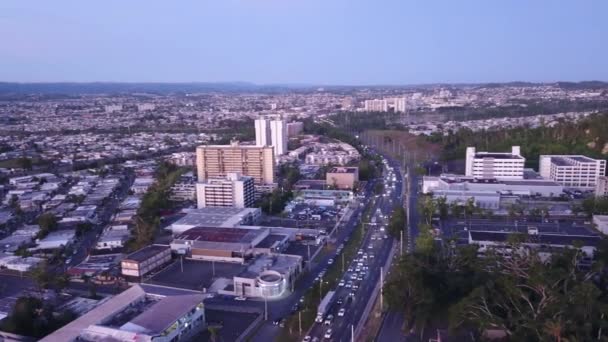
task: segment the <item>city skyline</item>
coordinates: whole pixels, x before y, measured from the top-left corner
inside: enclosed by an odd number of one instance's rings
[[[522,81],[536,82],[608,80],[608,68],[602,60],[607,48],[600,43],[608,28],[601,15],[608,10],[606,2],[591,1],[582,6],[576,2],[565,1],[556,6],[548,1],[529,3],[521,1],[499,4],[480,2],[419,4],[399,1],[332,1],[285,2],[270,0],[266,1],[229,1],[185,4],[179,7],[165,6],[157,2],[78,4],[60,1],[30,5],[15,1],[5,1],[1,6],[0,31],[8,34],[1,51],[4,62],[0,68],[1,81],[28,82],[249,82],[260,84],[361,85],[394,85],[452,83],[476,83]]]

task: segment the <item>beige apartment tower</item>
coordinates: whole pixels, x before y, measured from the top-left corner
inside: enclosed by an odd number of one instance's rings
[[[273,147],[267,146],[259,146],[241,145],[237,142],[233,142],[229,145],[208,145],[198,146],[196,150],[197,157],[196,161],[197,169],[198,181],[203,182],[210,178],[225,178],[228,173],[238,172],[242,175],[252,177],[256,184],[273,184],[275,179],[274,172],[275,163]]]

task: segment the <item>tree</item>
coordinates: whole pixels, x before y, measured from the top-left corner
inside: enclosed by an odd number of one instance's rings
[[[20,168],[27,170],[31,170],[33,165],[32,160],[26,157],[22,157],[18,159],[17,160],[17,166]]]
[[[447,199],[444,195],[435,199],[436,205],[438,209],[440,218],[443,220],[447,219],[449,215],[449,206],[447,203]]]
[[[390,218],[389,223],[387,227],[388,232],[391,236],[400,240],[402,232],[405,230],[406,220],[406,213],[404,209],[399,205],[394,207],[394,208]]]
[[[53,231],[57,228],[58,224],[58,222],[57,217],[53,214],[49,212],[47,212],[39,216],[38,221],[38,225],[40,226],[40,230],[38,234],[38,238],[44,238],[49,233]]]

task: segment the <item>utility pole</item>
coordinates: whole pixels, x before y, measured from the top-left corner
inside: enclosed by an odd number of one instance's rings
[[[215,262],[216,261],[212,260],[212,272],[214,278],[215,276]]]
[[[351,324],[351,342],[354,342],[355,341],[354,336],[354,324]]]
[[[267,300],[266,296],[262,290],[262,293],[264,300],[265,307],[264,311],[265,317],[265,321],[269,320],[268,319],[268,311]]]
[[[400,232],[400,255],[403,255],[403,228]]]
[[[344,257],[344,253],[342,253],[342,273],[344,273],[344,268],[345,262]]]
[[[299,319],[299,332],[301,335],[302,331],[301,316],[301,311],[298,311]]]
[[[182,273],[184,272],[183,267],[183,255],[180,255],[180,259],[181,273]]]
[[[321,277],[319,283],[320,298],[321,296],[322,298],[322,289],[323,277]]]
[[[310,244],[307,244],[308,250],[308,268],[310,272],[311,266],[311,261],[312,263],[311,259],[310,248]]]
[[[380,272],[380,285],[381,283],[380,292],[380,312],[384,311],[383,310],[383,287],[384,283],[383,276],[383,268],[381,265]]]

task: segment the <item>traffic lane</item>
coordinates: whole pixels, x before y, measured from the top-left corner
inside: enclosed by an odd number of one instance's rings
[[[385,264],[390,252],[390,248],[392,244],[392,239],[383,240],[383,241],[379,248],[379,252],[374,262],[370,267],[370,269],[375,269],[375,271],[370,273],[370,275],[364,279],[364,282],[361,286],[357,295],[361,300],[356,303],[355,307],[350,309],[346,318],[336,330],[338,335],[345,340],[349,340],[350,336],[350,326],[354,324],[355,328],[360,322],[363,312],[367,305],[367,301],[371,296],[380,277],[380,268]]]
[[[392,239],[382,239],[380,244],[371,239],[371,235],[379,232],[379,229],[372,229],[368,237],[366,246],[370,243],[374,243],[374,248],[371,250],[375,253],[374,261],[368,265],[370,271],[361,283],[359,288],[356,292],[356,297],[354,302],[354,306],[350,306],[343,319],[336,321],[336,336],[343,337],[350,337],[350,324],[357,325],[367,304],[367,299],[369,299],[372,293],[375,288],[380,276],[380,268],[385,264],[389,254],[392,243]]]
[[[309,333],[310,336],[322,338],[325,333],[330,327],[323,324],[315,323]],[[359,248],[364,250],[371,240],[371,235],[375,229],[368,229]],[[372,208],[372,213],[376,213],[377,209],[384,203],[384,198],[379,196],[379,200],[374,201]],[[355,301],[360,297],[359,301],[363,301],[363,297],[361,297],[356,293],[360,291],[356,291],[355,296]],[[333,309],[335,305],[335,298],[331,305]],[[336,293],[342,293],[346,291],[340,292],[339,287]],[[346,272],[342,273],[342,277],[343,279]],[[337,334],[332,334],[332,336],[340,336]],[[351,263],[354,260],[350,260]],[[347,292],[350,293],[350,291]]]

